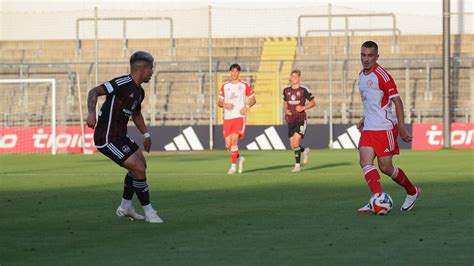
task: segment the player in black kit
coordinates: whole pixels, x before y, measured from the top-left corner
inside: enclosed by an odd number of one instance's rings
[[[146,161],[139,147],[127,134],[127,125],[130,117],[144,137],[144,149],[149,152],[151,145],[151,136],[145,124],[141,111],[141,104],[145,96],[144,91],[140,84],[149,82],[153,73],[153,67],[154,59],[152,55],[143,51],[137,51],[130,58],[130,74],[113,79],[90,90],[88,94],[88,112],[87,125],[94,129],[94,141],[97,148],[100,152],[124,168],[128,169],[124,182],[122,201],[116,212],[117,216],[128,217],[152,223],[162,223],[163,221],[158,215],[150,203],[148,186],[146,180]],[[145,212],[145,216],[136,213],[132,204],[132,197],[135,192]],[[106,99],[98,115],[98,121],[96,121],[96,107],[98,96],[106,95]]]

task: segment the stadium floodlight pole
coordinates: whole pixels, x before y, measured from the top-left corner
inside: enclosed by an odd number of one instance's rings
[[[331,150],[333,147],[333,118],[332,99],[332,95],[333,93],[332,88],[333,84],[332,75],[332,34],[331,29],[332,31],[332,19],[331,12],[332,6],[329,2],[328,7],[328,32],[329,36],[328,41],[328,51],[329,55],[328,59],[329,83],[329,145],[328,145]]]
[[[443,0],[443,147],[448,149],[451,145],[451,141],[450,136],[451,129],[450,100],[451,83],[450,66],[451,61],[450,48],[450,0]]]
[[[212,150],[213,148],[213,105],[214,107],[213,95],[214,91],[213,88],[212,61],[212,7],[210,4],[208,7],[208,39],[209,67],[209,121],[209,149]]]

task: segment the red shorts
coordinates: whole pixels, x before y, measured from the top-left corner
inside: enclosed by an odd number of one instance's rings
[[[245,119],[244,117],[241,117],[237,118],[224,120],[223,127],[223,132],[224,138],[225,138],[233,133],[234,133],[238,134],[240,139],[244,138],[245,130]]]
[[[399,154],[399,148],[397,140],[398,134],[398,127],[394,127],[394,129],[390,130],[365,131],[362,132],[358,147],[367,146],[373,148],[377,157],[383,157],[391,155]]]

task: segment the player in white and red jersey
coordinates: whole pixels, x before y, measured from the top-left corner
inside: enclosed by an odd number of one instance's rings
[[[362,133],[359,143],[360,164],[363,170],[365,177],[370,189],[373,194],[382,192],[382,188],[380,182],[380,176],[374,165],[374,160],[377,156],[378,165],[379,169],[385,174],[391,177],[396,183],[405,188],[407,194],[405,202],[401,206],[401,211],[408,211],[412,209],[421,192],[420,188],[414,186],[410,181],[401,168],[393,165],[392,158],[394,154],[399,154],[399,149],[397,139],[399,133],[403,141],[410,142],[412,138],[409,134],[404,125],[404,118],[403,105],[397,90],[397,87],[393,79],[387,71],[377,63],[378,56],[378,47],[376,43],[371,41],[366,41],[361,48],[361,60],[363,68],[359,75],[359,88],[364,108],[364,116],[357,126]],[[358,210],[358,212],[371,212],[369,203]],[[392,102],[395,106],[396,116],[392,113]]]
[[[243,168],[243,164],[246,158],[239,156],[238,139],[244,137],[245,133],[245,118],[250,108],[257,102],[250,86],[247,82],[240,80],[240,72],[241,68],[237,63],[230,66],[230,73],[231,79],[223,84],[222,85],[219,93],[218,106],[224,109],[223,112],[224,121],[223,126],[223,133],[227,150],[229,150],[231,154],[231,166],[227,174],[232,174],[236,173],[236,169],[237,159],[239,162],[238,172],[242,174]]]

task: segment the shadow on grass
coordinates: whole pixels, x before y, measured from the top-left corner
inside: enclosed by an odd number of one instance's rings
[[[265,167],[261,168],[257,168],[253,169],[245,170],[246,173],[253,172],[265,171],[270,170],[274,170],[278,169],[287,168],[289,169],[293,167],[293,165],[277,165],[273,166]]]
[[[314,170],[322,169],[327,168],[332,168],[342,166],[349,166],[353,164],[349,162],[342,162],[344,163],[339,163],[327,164],[316,166],[309,168],[305,169],[305,171]]]

